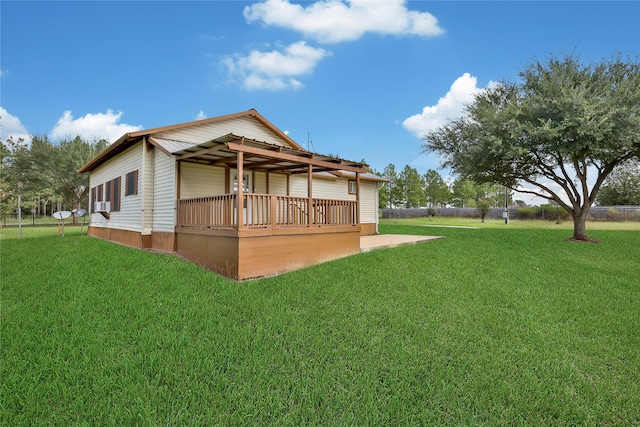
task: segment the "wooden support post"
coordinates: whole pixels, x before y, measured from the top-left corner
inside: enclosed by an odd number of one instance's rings
[[[237,182],[236,205],[236,219],[237,229],[239,230],[243,228],[244,217],[243,212],[244,205],[243,202],[243,152],[238,150],[237,155]]]
[[[310,163],[308,166],[308,224],[309,228],[315,221],[315,216],[313,210],[313,196],[312,173],[312,166]]]
[[[230,178],[230,167],[227,165],[225,165],[225,194],[229,194],[231,193]]]
[[[360,222],[360,205],[361,207],[360,198],[360,175],[357,171],[356,174],[356,215],[355,222],[357,226]]]

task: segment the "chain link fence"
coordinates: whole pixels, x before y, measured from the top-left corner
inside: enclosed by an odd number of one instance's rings
[[[476,208],[418,208],[396,209],[385,208],[380,210],[382,218],[401,218],[399,219],[426,217],[430,216],[453,217],[480,218],[480,211]],[[589,220],[598,221],[640,221],[640,206],[595,206],[590,209]],[[509,218],[514,219],[540,219],[544,220],[571,219],[562,208],[544,206],[546,207],[508,207]],[[503,219],[504,208],[492,208],[485,218],[492,219]]]
[[[40,216],[28,214],[23,214],[21,218],[21,227],[53,226],[57,226],[60,221],[49,215],[47,216]],[[14,213],[1,216],[0,219],[0,227],[4,228],[13,227],[18,227],[19,224],[17,214]],[[74,222],[74,216],[64,219],[65,225],[72,225]],[[88,215],[81,218],[77,218],[78,224],[87,223],[88,221]]]

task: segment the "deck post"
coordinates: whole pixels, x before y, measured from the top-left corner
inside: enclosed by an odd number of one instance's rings
[[[243,228],[244,215],[243,214],[243,153],[242,151],[237,151],[237,182],[236,205],[236,219],[237,229],[239,230]]]
[[[315,221],[315,216],[313,210],[313,201],[312,170],[313,169],[311,164],[308,164],[308,210],[307,215],[308,220],[308,225],[310,228]]]
[[[356,180],[356,216],[355,221],[356,225],[358,225],[360,221],[360,176],[359,172],[355,172]]]

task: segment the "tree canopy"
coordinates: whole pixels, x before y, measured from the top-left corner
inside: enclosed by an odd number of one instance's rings
[[[611,206],[622,205],[640,205],[640,161],[636,160],[631,160],[622,164],[607,177],[595,201],[600,205],[607,205]]]
[[[498,183],[520,192],[532,194],[555,202],[574,218],[574,239],[586,240],[586,218],[604,181],[619,164],[640,156],[640,63],[618,57],[586,65],[574,54],[561,57],[552,56],[545,62],[535,61],[519,72],[520,82],[504,81],[481,91],[465,109],[462,118],[454,119],[427,134],[422,148],[427,152],[436,152],[443,157],[443,167],[448,167],[461,176],[479,183]]]
[[[65,139],[55,142],[50,141],[47,136],[33,136],[30,145],[21,140],[17,141],[9,139],[6,145],[2,143],[2,167],[0,171],[0,180],[7,193],[16,194],[22,194],[29,197],[41,197],[47,199],[54,195],[59,197],[69,209],[79,208],[87,201],[88,187],[88,174],[78,174],[77,170],[95,155],[104,149],[109,144],[104,140],[89,142],[79,137],[72,139]]]
[[[426,199],[430,208],[434,208],[436,206],[442,206],[447,204],[451,198],[451,192],[448,186],[444,180],[436,170],[429,169],[423,177],[425,185],[425,193]]]

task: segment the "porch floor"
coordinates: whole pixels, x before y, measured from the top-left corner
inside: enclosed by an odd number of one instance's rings
[[[362,253],[378,249],[391,248],[403,245],[419,243],[444,238],[444,236],[434,236],[412,235],[382,234],[377,235],[363,236],[360,237],[360,248]]]

